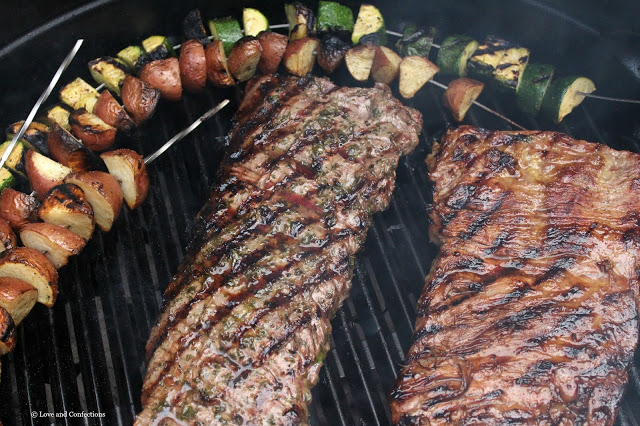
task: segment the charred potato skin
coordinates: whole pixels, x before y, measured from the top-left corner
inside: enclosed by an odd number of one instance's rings
[[[116,178],[108,173],[97,171],[91,171],[89,172],[73,173],[66,177],[65,183],[72,183],[80,186],[83,190],[88,201],[93,209],[96,222],[99,228],[106,232],[110,230],[113,224],[117,219],[122,209],[123,197],[122,190]],[[92,202],[91,194],[87,193],[87,190],[93,190],[99,198],[108,204],[112,217],[107,220],[111,221],[107,223],[101,221],[100,213],[97,208]]]
[[[254,76],[260,59],[262,54],[262,47],[258,39],[252,36],[245,36],[236,42],[236,43],[231,50],[228,57],[228,67],[233,76],[239,81],[246,81]]]
[[[172,57],[156,60],[145,65],[140,72],[139,78],[160,91],[163,98],[172,101],[179,101],[182,97],[182,83],[180,77],[180,68],[178,58]]]
[[[305,37],[290,42],[287,46],[283,58],[285,67],[289,73],[302,77],[311,72],[315,63],[319,42],[317,38]]]
[[[226,56],[224,50],[223,42],[219,40],[213,40],[205,49],[207,76],[208,80],[216,87],[226,87],[233,86],[235,82],[228,67]]]
[[[122,91],[122,98],[125,109],[130,113],[132,118],[137,125],[139,125],[150,118],[156,110],[160,97],[160,91],[152,87],[147,83],[133,76],[127,76],[123,82]]]
[[[43,222],[63,226],[76,233],[86,240],[90,238],[93,232],[95,223],[94,212],[91,206],[88,202],[84,193],[80,187],[74,184],[64,183],[53,188],[47,193],[38,211],[38,215]],[[90,224],[89,228],[83,232],[78,230],[81,225],[76,215],[81,215],[87,218]],[[61,216],[63,214],[63,221],[52,216],[57,209]]]
[[[115,141],[117,130],[115,127],[109,125],[103,121],[97,116],[82,108],[73,111],[70,115],[69,120],[73,135],[82,141],[85,146],[93,151],[103,151],[111,147]]]
[[[181,81],[185,90],[194,93],[199,93],[205,88],[207,79],[207,66],[204,46],[199,40],[193,39],[182,43],[179,60],[179,68]]]
[[[54,123],[49,134],[47,142],[50,154],[53,159],[77,172],[95,169],[104,169],[105,167],[98,157],[69,133],[56,123]]]
[[[133,175],[133,181],[129,183],[132,184],[135,191],[135,196],[131,197],[125,189],[125,183],[121,182],[115,171],[111,171],[111,174],[117,178],[123,189],[123,195],[127,204],[131,210],[140,206],[148,196],[149,188],[149,179],[143,157],[133,150],[127,149],[119,149],[102,154],[102,158],[108,166],[111,160],[118,158],[125,162]]]
[[[40,205],[36,198],[29,195],[7,187],[0,195],[0,218],[4,219],[10,226],[13,230],[19,230],[23,226],[29,223],[37,221],[37,212]]]
[[[108,90],[103,90],[94,107],[94,113],[106,123],[127,134],[131,134],[134,133],[137,127],[135,123],[125,110],[111,94]]]
[[[345,55],[349,48],[349,45],[343,41],[340,37],[333,35],[327,35],[322,40],[318,48],[317,59],[318,64],[326,73],[331,74],[337,69],[344,60]]]
[[[17,247],[18,243],[17,238],[11,226],[8,221],[4,219],[0,219],[0,241],[1,245],[0,248],[0,252],[5,250],[10,249]]]
[[[265,74],[272,74],[276,72],[281,62],[288,43],[288,37],[271,31],[263,31],[258,36],[258,40],[262,48],[262,54],[258,66],[260,71]]]
[[[6,251],[0,255],[0,276],[10,276],[2,273],[2,265],[9,263],[19,264],[35,270],[44,277],[51,292],[51,296],[44,299],[40,295],[40,291],[38,288],[38,301],[48,307],[52,307],[57,299],[58,289],[58,274],[54,266],[46,256],[37,250],[26,247],[19,247]]]
[[[11,316],[8,311],[4,308],[0,306],[0,355],[4,355],[10,352],[15,348],[16,342],[16,326]]]

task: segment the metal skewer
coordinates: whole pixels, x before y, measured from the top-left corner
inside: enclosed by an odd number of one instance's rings
[[[498,117],[504,120],[513,126],[522,130],[528,130],[522,126],[500,113],[474,100],[473,104]],[[445,85],[434,80],[429,80],[429,84],[430,83],[445,90],[449,87]]]
[[[17,142],[24,134],[33,120],[39,108],[48,97],[58,81],[61,75],[71,62],[77,53],[83,42],[83,39],[79,39],[69,53],[65,58],[57,70],[49,84],[35,104],[19,130],[13,137],[9,145],[0,159],[0,168],[3,167],[10,155]]]
[[[632,99],[618,98],[599,95],[595,95],[591,93],[579,92],[577,92],[578,94],[586,97],[591,98],[610,101],[617,102],[629,103],[640,104],[640,100]]]
[[[205,113],[191,124],[169,140],[155,152],[144,158],[144,163],[149,164],[155,160],[166,151],[175,143],[183,138],[190,133],[203,122],[214,115],[226,106],[230,102],[229,99],[225,99],[216,106]]]

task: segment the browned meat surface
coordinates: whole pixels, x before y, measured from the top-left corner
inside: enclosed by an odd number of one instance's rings
[[[330,320],[348,294],[352,273],[351,258],[363,242],[373,213],[386,207],[392,193],[398,158],[416,147],[422,123],[421,114],[394,99],[385,85],[370,88],[339,88],[326,79],[264,76],[250,84],[236,117],[237,123],[232,132],[230,149],[208,201],[199,214],[195,234],[186,258],[166,291],[167,302],[146,347],[150,358],[143,387],[143,409],[135,423],[266,424],[306,424],[311,387],[317,382],[320,368],[329,345]]]
[[[563,134],[548,132],[493,132],[466,126],[449,131],[426,161],[435,187],[430,232],[432,239],[441,245],[418,304],[418,316],[414,338],[403,369],[390,398],[394,423],[402,425],[470,424],[612,424],[627,381],[627,372],[638,338],[638,278],[640,271],[640,155],[617,151],[598,144],[575,140]]]

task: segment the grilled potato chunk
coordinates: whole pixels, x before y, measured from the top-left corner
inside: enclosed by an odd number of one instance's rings
[[[72,169],[42,155],[30,149],[25,156],[25,166],[30,184],[39,199],[42,199],[47,192],[53,187],[60,184],[68,174],[72,172]]]
[[[465,115],[475,99],[480,95],[484,87],[483,83],[479,81],[467,78],[459,78],[450,82],[448,87],[443,96],[444,104],[450,109],[455,120],[459,122],[463,121]]]
[[[420,56],[408,56],[403,59],[399,67],[399,91],[404,98],[412,98],[439,70],[438,66],[425,58]]]
[[[10,188],[5,188],[0,195],[0,218],[7,221],[13,230],[18,230],[28,223],[37,221],[37,211],[40,205],[37,199],[32,196],[15,190]]]
[[[79,186],[83,191],[87,200],[93,209],[94,213],[95,221],[99,228],[106,232],[108,232],[119,215],[122,207],[123,197],[121,188],[116,178],[110,174],[98,171],[89,171],[91,172],[72,173],[65,179],[65,183],[70,183]]]
[[[119,149],[102,154],[102,158],[109,170],[109,173],[117,179],[121,186],[124,198],[130,209],[134,209],[140,206],[147,196],[149,189],[149,180],[144,161],[141,155],[134,151],[129,149]]]
[[[265,74],[272,74],[276,72],[281,62],[288,43],[288,38],[284,35],[269,31],[263,31],[257,37],[262,48],[262,52],[258,66],[260,71]]]
[[[111,94],[108,90],[104,90],[101,94],[96,103],[94,109],[94,114],[104,121],[106,123],[127,134],[131,134],[135,131],[137,126],[133,120],[125,110]]]
[[[4,355],[10,352],[15,348],[16,342],[16,333],[15,324],[9,312],[4,308],[0,306],[0,356]]]
[[[262,54],[262,47],[257,38],[250,36],[245,36],[236,42],[230,52],[228,59],[228,68],[238,81],[246,81],[255,75],[256,70]]]
[[[48,142],[47,140],[50,155],[53,159],[76,172],[104,168],[104,165],[98,157],[72,135],[55,122],[49,134]]]
[[[180,77],[180,71],[179,60],[173,56],[168,58],[152,61],[143,67],[138,78],[148,83],[152,87],[160,90],[162,97],[171,101],[179,101],[182,96],[182,83]]]
[[[330,74],[334,72],[343,61],[346,53],[349,49],[349,45],[343,41],[340,37],[334,35],[330,35],[323,38],[318,48],[317,59],[318,64],[326,73]]]
[[[224,48],[223,42],[219,40],[213,40],[205,49],[207,73],[208,80],[215,86],[220,87],[234,86],[235,82],[229,70]]]
[[[182,84],[187,91],[194,93],[200,92],[205,88],[207,79],[207,70],[205,50],[203,44],[198,40],[193,39],[182,43],[179,60],[179,66],[180,76]]]
[[[84,193],[80,187],[74,184],[64,183],[53,188],[47,193],[38,212],[40,219],[46,223],[61,226],[73,232],[86,240],[90,239],[94,231],[95,225],[94,212],[87,200]]]
[[[61,226],[42,222],[26,224],[20,231],[20,238],[24,245],[42,252],[53,264],[56,270],[67,264],[70,256],[79,254],[86,244],[86,240],[73,232]]]
[[[347,68],[354,79],[358,81],[366,81],[369,77],[373,63],[377,47],[373,45],[364,44],[360,44],[346,51],[345,61]]]
[[[147,83],[133,76],[127,76],[123,82],[122,91],[122,98],[124,107],[130,114],[135,123],[139,125],[150,118],[155,111],[160,97],[160,91],[152,87]]]
[[[19,247],[4,252],[0,258],[0,277],[4,277],[17,278],[25,281],[30,284],[38,290],[38,296],[37,301],[45,306],[50,307],[54,305],[58,292],[58,275],[54,266],[46,256],[37,250],[26,247]]]
[[[7,277],[0,277],[0,306],[8,311],[16,325],[22,322],[34,306],[38,297],[38,290],[26,281],[20,279]]]
[[[284,65],[289,73],[299,76],[304,76],[313,70],[314,65],[319,43],[318,39],[307,37],[303,37],[290,42],[287,46],[284,55]]]
[[[93,151],[104,151],[112,146],[116,138],[117,130],[115,127],[111,126],[95,115],[82,108],[73,111],[70,115],[71,130],[74,136],[81,140],[86,147]]]
[[[383,46],[376,47],[376,49],[371,71],[374,81],[384,83],[388,85],[397,77],[399,70],[399,66],[402,59],[400,56],[391,49]]]

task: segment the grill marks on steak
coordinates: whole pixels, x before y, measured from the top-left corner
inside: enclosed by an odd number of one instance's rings
[[[638,296],[640,268],[640,156],[550,132],[493,132],[465,126],[449,131],[427,160],[431,179],[435,185],[430,234],[441,246],[418,304],[418,317],[414,339],[403,370],[390,397],[394,423],[404,425],[441,424],[501,424],[513,422],[535,424],[612,424],[627,380],[627,370],[638,340]]]
[[[311,387],[316,383],[323,358],[329,346],[330,320],[348,294],[352,272],[351,258],[364,240],[373,213],[386,207],[392,193],[398,157],[416,147],[421,126],[421,115],[394,99],[385,85],[369,89],[339,88],[326,79],[307,77],[299,79],[264,76],[249,83],[232,132],[230,148],[208,202],[199,213],[195,233],[187,255],[165,293],[167,302],[146,347],[150,358],[143,388],[143,409],[136,421],[141,424],[163,421],[241,424],[305,424]]]

